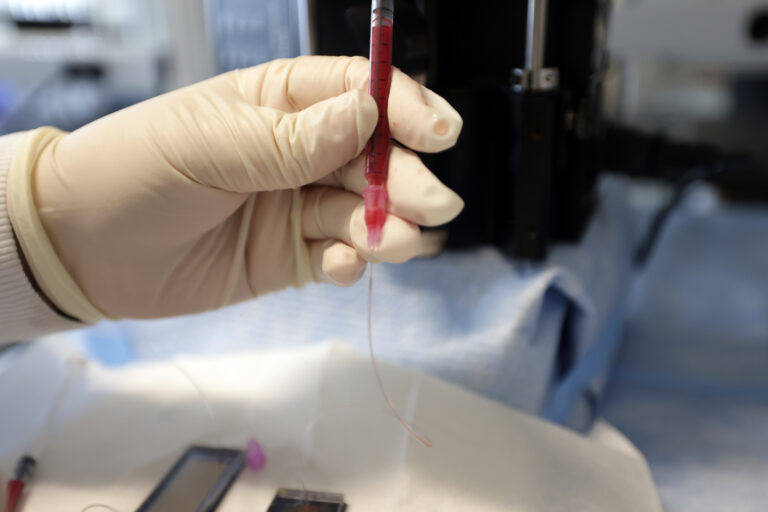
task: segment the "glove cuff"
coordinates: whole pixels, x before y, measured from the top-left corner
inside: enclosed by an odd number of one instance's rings
[[[88,323],[94,323],[106,317],[88,299],[60,260],[42,224],[35,205],[32,181],[38,157],[46,146],[64,134],[55,128],[40,128],[26,134],[20,144],[9,169],[7,198],[8,204],[8,215],[28,264],[39,286],[49,299],[60,309],[73,317]]]

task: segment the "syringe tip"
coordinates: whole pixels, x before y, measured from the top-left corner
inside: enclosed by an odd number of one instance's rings
[[[378,249],[381,243],[382,233],[381,227],[377,226],[368,226],[368,246],[371,251],[374,251]]]
[[[388,204],[388,195],[386,189],[380,185],[369,185],[362,192],[365,202],[365,222],[367,229],[369,250],[376,250],[381,244],[383,226],[386,220]]]

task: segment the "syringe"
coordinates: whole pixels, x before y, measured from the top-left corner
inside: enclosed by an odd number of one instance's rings
[[[392,71],[392,44],[393,34],[394,0],[373,0],[372,5],[370,49],[370,76],[369,93],[377,103],[379,115],[377,126],[366,147],[365,174],[368,184],[363,193],[365,204],[365,219],[368,235],[368,244],[371,251],[380,245],[389,200],[386,188],[388,168],[390,132],[387,113]]]
[[[370,50],[370,78],[369,93],[377,102],[379,116],[377,125],[366,147],[365,176],[369,185],[362,191],[365,202],[365,222],[367,228],[369,249],[374,250],[380,245],[388,204],[388,195],[386,189],[388,169],[390,131],[387,112],[392,72],[392,44],[393,34],[394,0],[373,0],[372,5]],[[408,432],[425,447],[431,447],[432,443],[429,438],[419,436],[411,426],[400,414],[387,394],[377,365],[373,347],[373,331],[372,327],[373,267],[371,266],[369,277],[368,313],[367,321],[369,346],[372,365],[379,387],[391,411]]]

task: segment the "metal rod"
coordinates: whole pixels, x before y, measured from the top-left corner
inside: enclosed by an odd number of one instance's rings
[[[526,41],[526,69],[532,73],[533,81],[537,80],[538,71],[544,67],[544,53],[546,30],[547,0],[528,0],[527,24]]]

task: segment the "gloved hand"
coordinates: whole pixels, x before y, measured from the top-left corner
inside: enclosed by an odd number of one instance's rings
[[[367,94],[368,61],[362,58],[302,57],[231,72],[116,112],[67,135],[49,128],[29,132],[10,169],[8,183],[9,214],[25,256],[42,290],[63,311],[88,323],[106,317],[158,317],[197,312],[241,301],[270,291],[320,280],[349,286],[362,276],[367,261],[400,262],[436,251],[435,241],[416,226],[440,225],[454,218],[464,206],[460,198],[438,181],[412,152],[392,143],[388,187],[391,205],[380,248],[373,254],[367,250],[361,193],[365,186],[363,149],[377,122],[376,102]],[[436,152],[454,145],[463,121],[445,100],[396,70],[390,94],[389,117],[393,137],[412,150]]]

